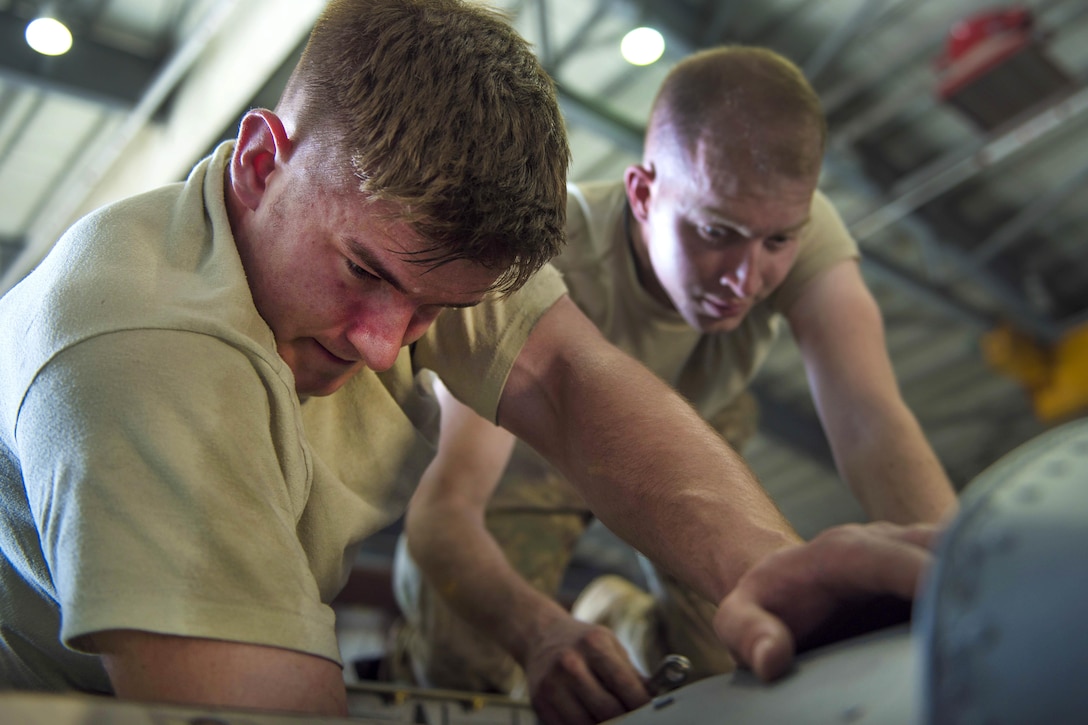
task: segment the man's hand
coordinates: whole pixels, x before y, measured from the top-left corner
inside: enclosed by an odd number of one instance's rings
[[[739,662],[749,667],[764,681],[774,680],[787,672],[800,642],[813,636],[847,610],[892,597],[911,602],[921,578],[932,557],[931,550],[939,530],[937,526],[925,524],[902,526],[880,522],[862,525],[852,524],[832,528],[807,543],[772,553],[745,573],[731,593],[722,601],[714,620],[715,631]]]
[[[575,725],[598,723],[621,715],[645,704],[650,698],[643,678],[632,665],[625,650],[611,631],[602,626],[585,623],[568,616],[555,620],[528,654],[525,670],[532,703],[539,718],[544,725]]]

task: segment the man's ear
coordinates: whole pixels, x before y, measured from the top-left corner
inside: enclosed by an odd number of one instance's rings
[[[653,166],[633,165],[626,169],[624,177],[626,194],[634,217],[640,222],[646,222],[653,181],[657,175]]]
[[[269,175],[290,156],[291,142],[280,118],[274,112],[264,109],[255,109],[246,113],[241,122],[235,148],[231,160],[231,186],[236,197],[251,210],[256,209],[264,193]]]

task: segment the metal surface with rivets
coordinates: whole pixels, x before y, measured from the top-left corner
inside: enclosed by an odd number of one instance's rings
[[[932,725],[967,724],[1088,723],[1088,691],[1082,682],[1088,667],[1088,565],[1088,420],[1080,420],[1050,431],[1011,453],[976,479],[964,493],[959,516],[943,537],[937,552],[937,561],[915,610],[915,634],[919,642],[923,716]]]

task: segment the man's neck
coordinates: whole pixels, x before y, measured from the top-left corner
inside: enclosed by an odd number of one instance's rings
[[[640,226],[634,216],[629,203],[625,203],[623,223],[626,241],[635,263],[636,276],[640,286],[653,298],[668,309],[675,309],[674,305],[659,282],[653,268],[646,242]]]

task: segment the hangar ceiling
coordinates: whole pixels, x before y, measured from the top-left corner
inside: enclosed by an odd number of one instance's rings
[[[1088,309],[1088,266],[1080,260],[1088,244],[1088,88],[1088,5],[1081,0],[1037,0],[1013,6],[962,0],[507,0],[498,3],[533,44],[559,85],[573,149],[572,179],[615,178],[640,155],[641,133],[654,92],[669,66],[691,50],[722,43],[762,44],[787,55],[805,70],[824,102],[832,131],[821,186],[839,209],[863,250],[863,271],[884,312],[889,348],[903,391],[955,483],[962,485],[1001,455],[1058,420],[1081,415],[1088,396],[1080,379]],[[311,0],[74,0],[51,3],[72,27],[76,45],[67,57],[38,57],[22,43],[22,29],[46,4],[24,0],[0,0],[0,292],[11,286],[35,264],[72,219],[106,200],[183,177],[194,161],[232,131],[239,114],[252,105],[271,105],[322,2]],[[754,469],[803,535],[862,515],[834,472],[795,347],[786,335],[757,381],[762,430],[746,453]],[[629,66],[617,53],[621,36],[638,25],[653,25],[666,37],[666,55],[650,67]],[[959,20],[993,14],[991,26],[975,25],[949,56],[949,33]],[[1031,379],[1032,389],[994,367],[1001,364]]]

